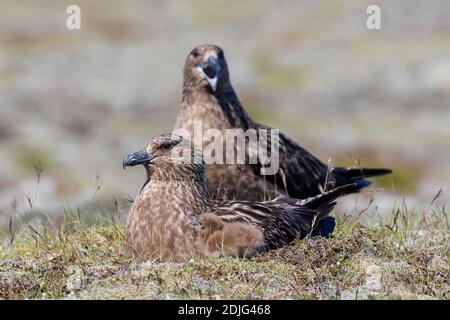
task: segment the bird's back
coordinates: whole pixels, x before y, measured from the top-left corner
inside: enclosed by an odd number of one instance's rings
[[[255,202],[234,200],[236,201],[224,201],[217,205],[212,213],[229,223],[234,222],[244,222],[252,224],[261,230],[264,236],[265,249],[276,249],[288,244],[294,240],[303,238],[312,232],[314,228],[333,208],[334,204],[316,210],[296,205],[292,205],[288,203],[279,203],[275,205],[270,202]]]

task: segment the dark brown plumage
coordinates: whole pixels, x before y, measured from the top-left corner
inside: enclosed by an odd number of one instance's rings
[[[219,190],[227,189],[232,197],[241,199],[254,200],[285,194],[297,198],[303,198],[316,195],[328,189],[352,183],[356,184],[350,192],[356,192],[371,183],[364,178],[392,173],[390,169],[352,168],[345,168],[337,167],[327,176],[328,168],[325,164],[284,134],[280,133],[280,168],[277,174],[264,176],[260,175],[261,164],[251,165],[230,165],[212,164],[207,166],[206,172],[208,189],[212,192]],[[202,45],[195,48],[187,57],[184,69],[184,75],[182,107],[178,116],[175,128],[186,128],[193,136],[193,125],[195,121],[202,121],[203,129],[216,128],[223,132],[227,129],[237,128],[245,130],[250,129],[271,128],[254,122],[248,115],[242,106],[231,84],[227,63],[222,49],[213,45]],[[209,143],[204,141],[204,147]]]
[[[334,219],[327,216],[334,206],[334,200],[340,195],[349,191],[354,185],[345,186],[305,200],[299,200],[281,197],[268,202],[255,202],[235,200],[231,201],[210,200],[205,182],[204,166],[201,153],[188,141],[179,136],[166,134],[151,139],[144,150],[130,154],[124,158],[123,167],[142,164],[147,167],[147,181],[131,207],[126,225],[126,239],[140,257],[147,259],[158,258],[165,260],[184,260],[197,255],[195,243],[196,233],[191,223],[193,218],[205,213],[214,214],[225,223],[241,222],[250,224],[260,230],[264,236],[264,249],[272,249],[280,247],[309,234],[328,236],[334,229]]]

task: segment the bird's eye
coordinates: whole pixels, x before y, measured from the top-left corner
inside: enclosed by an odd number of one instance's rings
[[[221,49],[218,53],[218,57],[221,59],[225,58],[224,57],[224,54],[222,50]]]
[[[171,148],[173,144],[168,142],[163,142],[165,143],[161,143],[158,147],[158,149],[167,149]]]
[[[199,55],[198,51],[194,51],[191,53],[192,57],[197,58]]]

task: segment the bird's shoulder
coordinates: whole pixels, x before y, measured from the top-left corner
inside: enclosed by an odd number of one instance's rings
[[[277,174],[281,179],[277,179],[277,184],[285,183],[289,186],[300,187],[305,184],[305,188],[299,188],[302,189],[307,189],[312,188],[315,184],[320,183],[325,179],[327,171],[327,166],[320,160],[291,138],[278,130],[278,135],[270,135],[274,129],[268,126],[260,124],[254,124],[257,129],[267,129],[267,146],[272,148],[272,144],[276,141],[278,142],[279,164],[279,170]],[[279,185],[282,187],[287,187],[285,186]]]

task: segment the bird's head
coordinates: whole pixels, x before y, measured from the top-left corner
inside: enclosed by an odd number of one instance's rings
[[[203,168],[203,164],[202,153],[188,140],[179,135],[169,134],[163,134],[152,138],[143,150],[126,155],[123,160],[123,166],[124,170],[128,166],[144,165],[145,166],[152,169],[157,169],[159,168],[167,170],[174,168],[183,169],[184,172],[195,169]]]
[[[203,213],[198,216],[196,220],[191,220],[191,223],[197,230],[199,237],[204,240],[207,240],[212,233],[216,231],[221,231],[224,227],[224,223],[219,217],[214,214],[208,213]]]
[[[200,45],[196,47],[191,51],[186,60],[184,70],[184,81],[195,86],[202,86],[210,89],[214,93],[218,91],[228,80],[229,77],[227,64],[225,59],[223,50],[219,47],[214,45],[206,44],[204,45]]]

